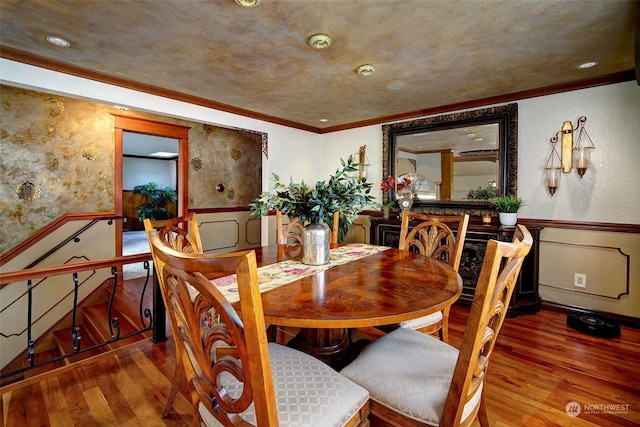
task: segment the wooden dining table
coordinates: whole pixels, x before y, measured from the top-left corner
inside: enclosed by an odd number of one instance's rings
[[[316,357],[339,369],[353,359],[360,347],[351,341],[349,331],[353,328],[387,325],[428,315],[440,310],[458,299],[462,290],[462,280],[459,274],[445,263],[425,256],[388,247],[375,247],[363,244],[332,245],[331,262],[318,272],[302,274],[299,278],[261,293],[265,322],[272,325],[300,328],[298,335],[287,344]],[[298,245],[279,245],[256,248],[255,252],[259,268],[291,260],[300,260],[302,248]],[[291,272],[296,266],[285,265]],[[235,308],[239,310],[239,304],[235,303]]]

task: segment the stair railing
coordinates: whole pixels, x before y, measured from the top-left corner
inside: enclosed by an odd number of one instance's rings
[[[26,281],[26,292],[20,295],[0,310],[0,314],[26,296],[27,300],[27,322],[26,329],[18,333],[6,334],[0,330],[0,338],[5,339],[14,336],[19,336],[26,332],[26,349],[7,366],[15,365],[15,361],[27,356],[28,366],[0,373],[0,380],[17,376],[27,371],[114,343],[151,330],[153,342],[166,341],[165,310],[155,274],[152,275],[149,261],[152,255],[145,253],[90,261],[28,269],[0,274],[0,286],[15,283]],[[36,350],[32,335],[33,325],[47,313],[42,314],[35,322],[32,318],[34,300],[32,280],[70,274],[73,282],[73,306],[70,311],[71,317],[71,331],[72,351],[68,353],[35,363]],[[109,329],[112,337],[101,343],[86,347],[82,346],[82,332],[76,321],[77,317],[79,291],[81,284],[78,280],[78,273],[88,271],[93,271],[110,267],[113,280],[113,286],[109,297],[108,312]],[[123,285],[118,271],[122,271],[122,265],[143,262],[146,273],[145,281],[140,296],[139,307],[140,325],[139,329],[124,335],[120,334],[120,323],[118,318],[113,315],[114,298],[119,285]],[[152,311],[144,307],[144,298],[150,277],[154,277]],[[62,296],[56,305],[61,303],[69,294]]]

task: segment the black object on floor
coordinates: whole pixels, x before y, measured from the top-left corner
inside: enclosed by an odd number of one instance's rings
[[[619,338],[621,333],[620,327],[616,322],[609,318],[600,314],[594,313],[571,313],[567,315],[567,325],[573,329],[586,334],[603,338]]]

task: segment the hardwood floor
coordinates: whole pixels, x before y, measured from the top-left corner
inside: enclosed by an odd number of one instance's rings
[[[488,371],[485,392],[489,417],[493,426],[640,426],[640,330],[623,328],[621,339],[603,339],[591,337],[566,327],[566,314],[543,310],[540,314],[522,316],[506,320]],[[174,367],[174,350],[171,341],[155,344],[145,340],[111,352],[0,389],[2,416],[0,424],[8,426],[91,426],[95,425],[158,426],[183,426],[192,424],[192,411],[184,383],[169,417],[161,419],[159,415],[169,389]],[[454,306],[450,321],[450,342],[459,346],[468,311],[466,306]],[[582,413],[574,417],[568,415],[566,409],[569,402],[576,402]]]

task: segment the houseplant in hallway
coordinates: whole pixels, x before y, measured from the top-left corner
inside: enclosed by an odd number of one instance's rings
[[[146,218],[153,220],[169,219],[169,211],[167,208],[167,204],[177,200],[177,192],[170,187],[161,188],[156,182],[150,182],[149,183],[135,186],[133,189],[133,193],[146,197],[147,201],[137,206],[136,209],[141,224]]]
[[[268,215],[270,210],[278,209],[290,218],[298,218],[301,223],[306,225],[303,234],[303,262],[310,264],[326,264],[329,260],[329,237],[330,231],[327,224],[333,226],[333,214],[336,210],[340,212],[339,236],[341,241],[359,212],[367,205],[373,202],[373,198],[370,194],[372,184],[366,182],[366,178],[358,178],[353,176],[358,172],[358,165],[351,156],[346,161],[341,159],[341,167],[326,180],[316,182],[315,186],[309,186],[303,181],[296,183],[291,179],[288,184],[283,183],[277,174],[273,174],[274,185],[271,191],[263,192],[250,206],[252,217]]]
[[[502,225],[511,226],[515,225],[517,221],[517,212],[524,203],[522,199],[514,195],[503,196],[497,197],[493,200],[492,205],[499,213],[499,220]]]

